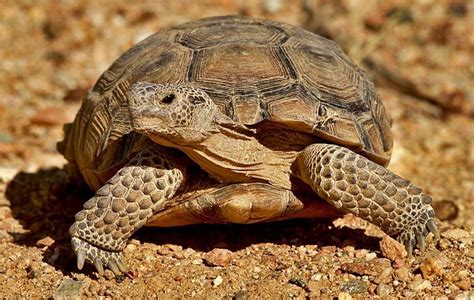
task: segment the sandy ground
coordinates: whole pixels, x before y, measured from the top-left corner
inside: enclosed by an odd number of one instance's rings
[[[474,88],[474,5],[468,1],[370,1],[352,0],[330,1],[163,1],[157,2],[145,1],[133,5],[125,1],[70,1],[60,4],[56,1],[3,1],[0,13],[0,296],[5,298],[124,297],[138,297],[218,299],[293,299],[398,297],[444,299],[473,299],[474,241],[474,131],[473,126]],[[90,267],[77,271],[67,232],[75,214],[91,193],[76,183],[68,182],[62,168],[66,161],[56,152],[55,144],[62,138],[62,124],[73,119],[82,97],[104,70],[125,50],[148,35],[162,28],[207,16],[226,14],[243,14],[283,21],[328,34],[340,43],[356,62],[376,61],[411,84],[411,88],[369,69],[369,73],[375,78],[385,105],[393,118],[394,148],[390,169],[411,180],[433,197],[442,239],[435,244],[431,242],[426,252],[406,259],[402,251],[391,249],[398,245],[373,228],[350,216],[334,221],[302,220],[246,226],[229,225],[140,230],[124,251],[135,278],[114,278],[109,271],[102,278]]]

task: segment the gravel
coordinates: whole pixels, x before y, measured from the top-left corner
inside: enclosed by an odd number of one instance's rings
[[[316,16],[354,59],[370,56],[411,81],[420,89],[458,112],[453,113],[388,86],[376,75],[378,90],[393,120],[394,148],[389,169],[411,180],[433,197],[441,238],[437,244],[429,237],[427,251],[407,258],[402,245],[382,233],[378,228],[350,215],[333,221],[297,220],[247,226],[233,225],[203,225],[180,228],[142,229],[131,240],[124,253],[133,275],[117,280],[110,271],[101,277],[88,265],[80,273],[76,268],[67,231],[76,213],[90,194],[78,183],[68,182],[63,167],[65,160],[56,150],[56,142],[62,138],[62,124],[73,119],[80,105],[80,100],[105,69],[134,42],[159,29],[206,16],[242,13],[305,26],[308,15],[299,1],[215,1],[211,4],[198,1],[166,1],[162,3],[119,1],[97,3],[87,1],[40,1],[34,5],[16,1],[3,2],[0,15],[0,68],[0,295],[5,298],[125,298],[272,299],[276,298],[291,299],[363,299],[376,297],[458,299],[473,299],[474,243],[474,183],[472,145],[474,139],[473,120],[474,95],[473,56],[474,40],[470,38],[474,10],[465,2],[448,0],[414,2],[407,6],[395,0],[382,1],[369,5],[363,0],[320,1]],[[403,11],[403,22],[385,26],[393,11]]]

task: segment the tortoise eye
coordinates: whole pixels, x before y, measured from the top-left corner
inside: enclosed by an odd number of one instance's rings
[[[175,97],[175,95],[173,94],[169,94],[162,98],[161,103],[166,104],[170,104],[174,101]]]

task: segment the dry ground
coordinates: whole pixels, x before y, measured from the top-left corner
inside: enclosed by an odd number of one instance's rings
[[[132,297],[236,299],[313,298],[421,297],[471,299],[474,265],[474,200],[474,133],[473,124],[474,104],[474,4],[469,1],[373,1],[351,0],[329,1],[143,1],[138,4],[121,1],[17,1],[3,0],[0,12],[0,296],[8,298],[81,296]],[[423,187],[433,198],[442,237],[437,245],[431,244],[426,253],[409,258],[392,257],[383,251],[379,235],[350,216],[335,223],[305,220],[246,226],[195,226],[176,229],[140,230],[124,252],[136,277],[117,280],[109,273],[100,278],[90,267],[78,273],[66,233],[75,213],[91,193],[67,181],[61,168],[65,162],[55,149],[55,143],[62,138],[61,125],[72,120],[85,92],[118,55],[141,39],[162,28],[206,16],[238,13],[284,21],[326,34],[338,41],[354,60],[361,63],[375,62],[384,68],[368,70],[377,81],[382,98],[394,121],[393,127],[395,146],[390,169]]]

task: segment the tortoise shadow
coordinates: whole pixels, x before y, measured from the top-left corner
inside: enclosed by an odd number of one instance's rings
[[[45,248],[43,255],[43,261],[67,275],[77,271],[75,264],[76,258],[70,246],[69,227],[73,222],[75,213],[82,209],[82,203],[94,195],[83,182],[71,182],[63,169],[54,168],[31,173],[19,172],[8,185],[5,195],[10,202],[13,217],[18,220],[28,232],[21,234],[14,234],[14,243],[29,247],[37,247],[37,241],[46,237],[52,238],[55,242]],[[357,249],[368,249],[377,252],[379,239],[365,235],[363,230],[358,230],[347,228],[336,228],[329,219],[297,219],[291,220],[247,225],[233,224],[206,224],[167,228],[143,227],[132,237],[142,242],[158,244],[174,244],[183,247],[205,252],[217,248],[224,248],[234,251],[238,251],[254,244],[267,243],[298,246],[302,245],[333,246],[343,247],[347,245],[353,246]],[[90,278],[95,278],[92,274],[93,268],[86,267],[85,272]]]
[[[46,247],[43,253],[43,262],[61,270],[63,274],[68,274],[75,270],[75,257],[71,250],[68,230],[74,219],[74,214],[82,208],[82,203],[92,195],[91,191],[87,189],[83,183],[70,181],[64,169],[50,168],[31,173],[25,172],[20,172],[7,184],[5,195],[10,203],[12,215],[25,229],[24,233],[9,233],[13,238],[13,243],[28,247],[38,247],[36,242],[49,236],[54,242]]]

